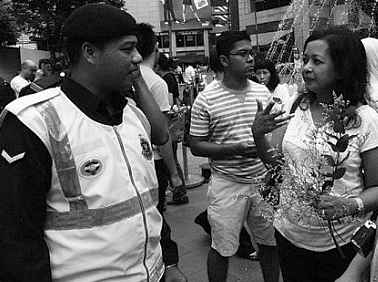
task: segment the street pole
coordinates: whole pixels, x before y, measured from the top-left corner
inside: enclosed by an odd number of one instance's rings
[[[169,32],[168,36],[169,34],[169,58],[172,58],[172,47],[173,49],[172,45],[173,47],[172,43],[173,45],[172,38],[172,20],[170,14],[169,15],[169,20],[168,22]]]
[[[253,1],[254,7],[254,17],[255,25],[255,29],[256,35],[255,33],[256,38],[256,42],[257,52],[261,51],[259,49],[258,34],[258,28],[257,17],[257,13],[256,2],[258,1]]]

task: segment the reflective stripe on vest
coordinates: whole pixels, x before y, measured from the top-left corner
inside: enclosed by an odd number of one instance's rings
[[[127,200],[105,208],[83,210],[75,212],[47,212],[45,228],[47,230],[62,230],[83,229],[106,225],[128,218],[140,213],[140,205],[137,197],[134,197]],[[157,205],[155,200],[158,196],[158,188],[142,193],[141,197],[144,207],[148,208]]]
[[[39,110],[47,126],[53,157],[61,188],[64,195],[69,204],[70,211],[66,212],[57,212],[47,211],[46,215],[45,230],[68,230],[90,228],[97,226],[102,226],[128,218],[140,213],[140,204],[137,196],[111,206],[97,209],[88,209],[88,206],[82,193],[76,166],[67,133],[52,103],[50,101],[39,106]],[[158,194],[158,189],[154,188],[140,195],[144,207],[148,208],[156,205]]]
[[[41,114],[44,119],[48,129],[50,143],[57,172],[62,191],[69,204],[71,211],[82,210],[87,210],[88,208],[87,204],[82,194],[82,193],[77,172],[77,168],[73,157],[71,148],[66,131],[54,107],[50,101],[43,103],[40,107]]]

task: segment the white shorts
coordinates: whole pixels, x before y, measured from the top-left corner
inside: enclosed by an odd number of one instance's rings
[[[276,246],[272,221],[263,216],[271,207],[265,203],[261,195],[257,192],[258,184],[252,184],[240,183],[221,178],[213,174],[208,187],[207,198],[208,196],[208,218],[211,228],[212,247],[222,256],[227,257],[234,255],[239,247],[239,236],[245,220],[256,242],[263,245]],[[246,197],[240,197],[240,195],[246,195]]]

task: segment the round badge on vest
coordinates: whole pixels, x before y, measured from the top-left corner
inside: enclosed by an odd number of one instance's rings
[[[93,158],[86,161],[85,161],[80,165],[80,169],[79,170],[81,175],[85,177],[90,178],[95,177],[101,174],[103,170],[103,166],[104,166],[102,161],[98,159],[93,159]]]

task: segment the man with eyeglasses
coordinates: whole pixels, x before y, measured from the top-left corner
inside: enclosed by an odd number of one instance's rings
[[[259,259],[265,281],[272,281],[277,282],[279,277],[279,266],[273,227],[271,222],[262,215],[269,209],[258,192],[259,180],[264,178],[267,171],[257,154],[251,130],[251,126],[257,111],[257,99],[267,102],[270,95],[269,90],[264,86],[249,80],[254,70],[254,60],[252,48],[249,37],[244,31],[223,32],[217,39],[216,48],[220,65],[223,69],[224,78],[199,94],[192,107],[191,126],[190,125],[191,151],[195,156],[208,157],[212,175],[208,190],[208,217],[211,228],[211,233],[212,242],[207,261],[209,282],[226,282],[228,265],[228,258],[236,253],[239,243],[239,235],[245,221],[259,246]]]

